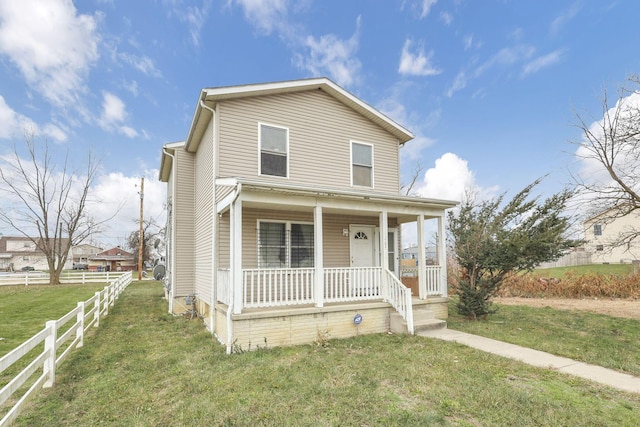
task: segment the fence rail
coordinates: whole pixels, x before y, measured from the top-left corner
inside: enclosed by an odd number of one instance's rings
[[[63,271],[60,277],[60,282],[64,284],[108,283],[112,282],[121,276],[132,272],[100,272],[78,271]],[[32,271],[0,274],[0,286],[17,285],[26,285],[49,284],[50,276],[48,272]]]
[[[57,320],[51,320],[46,322],[45,328],[0,359],[0,374],[24,358],[31,351],[43,343],[43,351],[35,356],[31,361],[22,361],[28,365],[4,386],[0,390],[0,407],[27,383],[31,378],[33,382],[26,392],[17,398],[17,402],[13,405],[0,421],[0,427],[9,426],[19,414],[27,400],[43,387],[50,387],[54,385],[56,369],[65,359],[72,350],[83,346],[85,332],[90,328],[99,326],[100,317],[108,314],[109,307],[114,305],[115,301],[132,280],[132,272],[116,274],[111,272],[111,283],[88,300],[79,302],[75,308]],[[34,374],[41,369],[42,373],[33,381]]]

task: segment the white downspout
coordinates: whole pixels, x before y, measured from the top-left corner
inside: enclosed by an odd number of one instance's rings
[[[163,153],[172,158],[171,197],[172,197],[171,204],[171,208],[172,212],[171,217],[171,233],[170,240],[171,238],[170,257],[170,279],[169,300],[169,313],[173,313],[173,309],[175,282],[173,263],[175,263],[175,181],[176,177],[175,168],[177,164],[176,161],[175,156],[168,152],[164,146],[162,149]],[[167,264],[169,266],[168,261]]]
[[[212,333],[215,333],[215,304],[217,300],[217,284],[218,262],[217,246],[218,234],[217,195],[216,177],[217,175],[217,158],[218,145],[216,141],[215,133],[217,129],[215,125],[215,121],[217,117],[216,111],[205,104],[201,98],[200,106],[212,113],[211,121],[212,157],[212,196],[213,200],[211,224],[212,230],[212,240],[211,244],[212,262],[211,293],[209,316],[210,316],[209,322]]]

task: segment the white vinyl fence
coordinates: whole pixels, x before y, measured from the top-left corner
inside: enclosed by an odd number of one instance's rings
[[[77,303],[77,307],[57,320],[47,321],[45,328],[0,359],[0,375],[23,358],[32,350],[43,343],[43,350],[30,360],[23,360],[22,365],[28,365],[0,389],[0,409],[10,397],[17,401],[0,421],[0,427],[9,426],[19,414],[24,405],[31,396],[42,388],[54,386],[56,369],[73,349],[83,346],[85,332],[92,327],[98,327],[101,316],[106,316],[110,306],[114,305],[115,301],[132,280],[132,272],[112,274],[111,283],[88,300]],[[26,387],[27,382],[31,383],[28,389],[20,396],[13,396],[17,391]],[[35,372],[41,372],[37,378],[33,379]]]
[[[131,272],[103,272],[73,271],[63,271],[60,277],[60,282],[64,284],[108,283],[118,279],[121,275],[131,274]],[[49,276],[48,272],[34,271],[28,272],[0,273],[0,286],[7,285],[27,285],[49,284]]]

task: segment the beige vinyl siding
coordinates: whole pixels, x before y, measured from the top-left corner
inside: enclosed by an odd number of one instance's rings
[[[342,234],[342,229],[348,229],[351,224],[380,226],[378,216],[371,217],[325,214],[323,218],[323,255],[325,267],[350,267],[350,254],[349,237]],[[257,231],[257,220],[270,220],[313,223],[313,212],[300,212],[280,211],[245,208],[243,212],[243,268],[258,268]],[[389,219],[389,227],[397,227],[396,219]]]
[[[175,258],[173,267],[175,273],[174,296],[178,297],[187,295],[194,292],[194,193],[194,156],[182,150],[176,150],[174,168],[176,181],[175,186],[174,208],[175,224]]]
[[[264,181],[318,186],[351,190],[351,165],[350,160],[351,140],[374,145],[374,191],[395,194],[399,193],[398,140],[380,127],[320,90],[299,93],[258,97],[225,101],[219,104],[220,166],[220,177],[236,177],[259,178],[259,149],[258,145],[259,123],[289,128],[289,178],[261,176]]]
[[[195,288],[198,300],[209,302],[212,294],[213,270],[212,248],[213,240],[212,226],[213,204],[213,146],[211,125],[208,124],[195,157],[195,178],[197,184],[195,188],[195,228],[196,232],[194,237],[195,249]]]

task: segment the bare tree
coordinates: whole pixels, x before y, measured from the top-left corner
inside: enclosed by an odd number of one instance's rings
[[[152,218],[143,220],[142,229],[143,230],[142,235],[143,236],[142,245],[143,263],[148,260],[152,259],[154,255],[154,251],[159,251],[164,240],[164,229],[159,226],[155,218]],[[138,259],[138,253],[140,249],[140,242],[139,237],[140,231],[137,230],[130,233],[127,239],[127,246],[135,255],[136,259]],[[143,266],[139,266],[139,268],[144,269],[144,264]],[[140,220],[134,220],[136,223]]]
[[[99,163],[90,153],[80,175],[70,169],[67,150],[61,170],[57,170],[47,141],[40,143],[36,142],[33,134],[26,133],[25,138],[27,153],[26,160],[21,157],[15,144],[13,154],[0,159],[0,190],[6,194],[0,210],[0,220],[18,233],[31,240],[46,257],[50,275],[50,284],[60,284],[60,276],[72,247],[79,244],[92,234],[98,231],[100,225],[87,215],[86,206],[91,187],[99,168]]]
[[[588,176],[573,174],[578,196],[581,200],[588,204],[587,211],[588,216],[599,215],[603,222],[610,222],[640,209],[640,76],[634,75],[628,79],[627,84],[620,87],[613,106],[606,89],[601,100],[602,117],[595,120],[589,120],[577,113],[576,125],[581,131],[582,139],[575,142],[579,147],[576,154],[589,169]],[[608,243],[612,247],[628,246],[640,237],[640,227],[630,227]]]
[[[423,167],[421,163],[417,162],[415,165],[414,172],[409,182],[401,185],[400,191],[403,195],[407,196],[412,195],[412,192],[415,185],[423,170]]]

